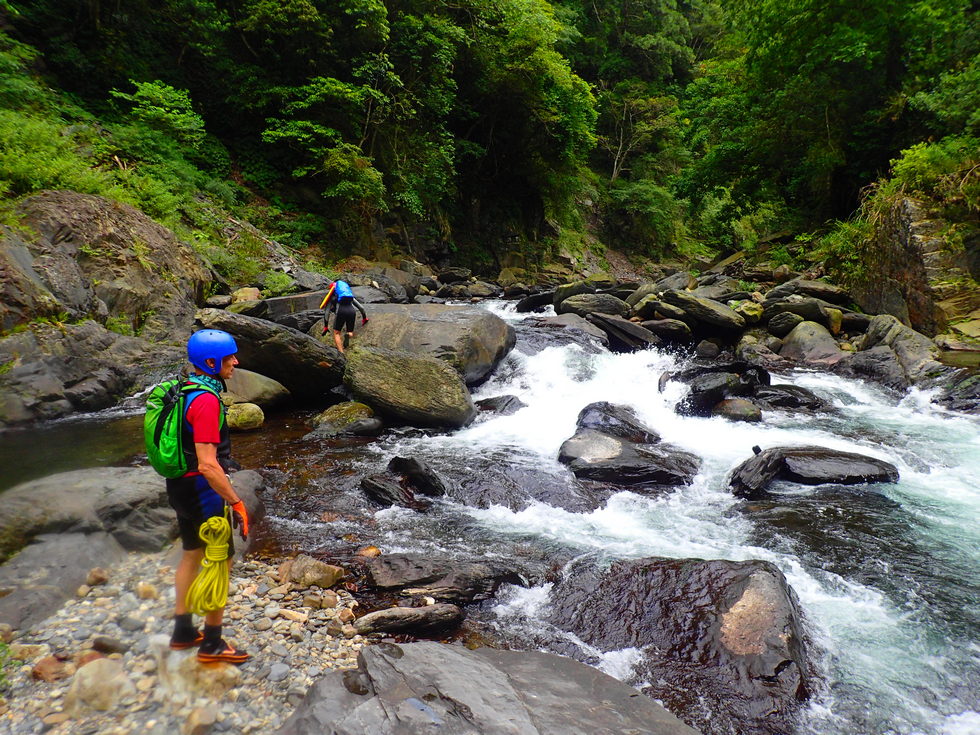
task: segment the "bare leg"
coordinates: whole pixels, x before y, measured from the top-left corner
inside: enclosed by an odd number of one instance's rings
[[[335,343],[338,350],[343,353],[344,349],[342,335],[341,331],[335,329],[333,333]]]
[[[178,564],[175,574],[175,588],[176,592],[175,609],[175,614],[180,615],[188,612],[186,602],[187,593],[199,570],[204,553],[204,549],[195,549],[193,550],[185,550]]]

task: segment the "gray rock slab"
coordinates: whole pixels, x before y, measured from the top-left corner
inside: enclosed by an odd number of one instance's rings
[[[435,732],[458,735],[697,735],[696,731],[635,690],[605,674],[570,659],[537,652],[500,651],[484,648],[472,651],[431,641],[399,645],[381,644],[361,649],[357,671],[332,672],[313,685],[302,704],[280,730],[279,735],[366,735],[410,735]]]

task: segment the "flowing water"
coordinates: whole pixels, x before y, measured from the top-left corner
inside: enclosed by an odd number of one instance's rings
[[[582,554],[601,559],[661,557],[770,561],[783,571],[800,600],[821,679],[799,731],[821,734],[965,735],[980,730],[980,420],[942,411],[917,391],[901,397],[862,383],[812,371],[775,376],[773,381],[803,386],[831,401],[837,411],[823,416],[768,411],[763,424],[733,424],[724,420],[681,417],[672,408],[685,389],[675,382],[658,392],[659,374],[679,366],[678,357],[656,351],[612,355],[584,341],[528,326],[501,301],[486,306],[518,327],[518,346],[474,396],[517,395],[527,406],[511,416],[483,414],[469,427],[449,434],[412,430],[387,434],[378,441],[304,442],[306,412],[273,417],[261,433],[236,437],[236,456],[247,466],[264,467],[277,486],[265,527],[268,546],[328,553],[373,541],[387,552],[420,551],[519,559],[531,568],[553,569]],[[577,412],[595,400],[628,405],[664,439],[703,457],[703,468],[693,484],[658,498],[617,491],[603,503],[589,503],[573,477],[556,459],[561,443],[574,433]],[[901,482],[848,491],[792,490],[779,502],[745,503],[726,491],[726,473],[752,454],[753,445],[814,444],[873,455],[896,464]],[[495,601],[473,612],[473,617],[515,646],[562,639],[562,653],[571,653],[634,685],[643,684],[632,674],[638,651],[598,652],[547,625],[550,584],[539,579],[528,587],[504,586]],[[380,471],[395,453],[425,460],[458,491],[423,514],[398,508],[372,512],[356,487],[363,475]],[[10,437],[0,435],[0,458],[3,454]]]

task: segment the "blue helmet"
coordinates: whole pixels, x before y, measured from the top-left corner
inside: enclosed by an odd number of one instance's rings
[[[224,331],[212,329],[205,329],[195,332],[189,339],[187,345],[188,358],[191,364],[209,375],[217,375],[221,368],[221,364],[224,357],[237,353],[237,345],[232,335]],[[209,367],[206,361],[212,357],[215,361],[215,368]]]

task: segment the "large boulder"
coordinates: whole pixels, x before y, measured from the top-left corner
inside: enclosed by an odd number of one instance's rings
[[[236,368],[231,377],[226,382],[226,390],[222,395],[222,401],[227,405],[242,403],[252,403],[264,408],[271,408],[288,401],[291,393],[279,382],[249,370],[241,368]]]
[[[35,537],[33,542],[0,567],[0,624],[6,624],[17,630],[26,630],[54,613],[85,581],[90,570],[96,567],[109,567],[126,559],[128,553],[113,536],[101,531],[84,532],[80,531],[45,534]]]
[[[705,732],[768,735],[795,731],[794,722],[802,701],[808,695],[811,666],[807,658],[801,615],[796,596],[779,570],[769,562],[650,558],[615,562],[605,570],[585,560],[570,567],[551,590],[549,622],[601,652],[635,649],[643,653],[632,674],[648,694]]]
[[[857,453],[845,452],[817,446],[802,446],[798,447],[776,447],[757,451],[756,455],[737,466],[730,475],[728,481],[729,487],[736,496],[748,499],[764,498],[768,496],[767,488],[773,481],[780,480],[807,485],[835,484],[840,485],[851,485],[869,483],[891,483],[899,481],[899,473],[896,467],[889,462]]]
[[[206,265],[191,247],[134,207],[91,195],[68,191],[43,191],[21,201],[16,208],[22,224],[35,234],[27,239],[8,231],[0,242],[0,270],[3,274],[0,304],[0,328],[6,330],[36,318],[64,313],[74,322],[89,317],[103,323],[117,323],[150,340],[169,341],[186,334],[206,285],[212,280]]]
[[[0,339],[0,427],[42,419],[61,417],[76,411],[96,411],[113,405],[118,398],[147,383],[166,366],[177,366],[185,357],[181,348],[151,343],[141,338],[124,336],[108,330],[90,319],[79,324],[34,324],[28,329]]]
[[[176,520],[167,500],[164,481],[151,467],[137,468],[97,468],[56,474],[17,485],[3,493],[4,510],[0,517],[0,559],[5,558],[35,536],[45,533],[73,532],[80,533],[104,532],[111,535],[127,550],[158,551],[176,535]]]
[[[635,443],[656,443],[661,440],[658,433],[641,422],[637,417],[633,408],[629,406],[612,404],[608,402],[595,402],[588,405],[581,410],[577,418],[576,424],[579,429],[591,429]]]
[[[660,344],[660,339],[651,332],[640,325],[613,314],[591,313],[586,317],[588,321],[604,331],[608,337],[609,348],[614,351],[621,352],[632,352]]]
[[[698,323],[712,327],[724,332],[734,332],[743,330],[746,325],[744,318],[726,305],[710,299],[698,297],[684,291],[674,290],[667,290],[661,296],[662,301],[682,309],[687,315],[696,319]]]
[[[406,305],[373,306],[369,312],[369,323],[357,331],[357,342],[360,347],[377,347],[445,361],[459,373],[468,385],[484,379],[513,347],[516,341],[514,329],[497,316],[483,309],[473,307],[436,304]]]
[[[88,533],[103,532],[111,535],[124,549],[132,551],[157,551],[177,535],[176,519],[167,499],[164,480],[150,467],[109,467],[78,470],[56,474],[17,485],[3,492],[4,513],[0,516],[0,559],[4,559],[35,536],[46,533]],[[239,489],[252,517],[260,520],[265,510],[255,491],[262,485],[260,476],[251,470],[232,474],[233,485]]]
[[[892,315],[881,314],[872,318],[865,335],[859,344],[860,350],[868,350],[880,346],[889,348],[893,351],[910,384],[927,383],[937,378],[956,372],[937,361],[940,350],[933,340],[905,325]]]
[[[356,398],[380,412],[412,426],[446,428],[457,428],[468,424],[474,417],[476,410],[469,392],[459,375],[448,363],[431,357],[376,347],[360,345],[349,352],[344,382]]]
[[[400,645],[385,643],[361,648],[356,671],[332,671],[317,681],[292,716],[279,731],[279,735],[317,735],[328,732],[337,735],[420,735],[437,731],[470,735],[568,735],[572,733],[642,733],[646,735],[698,735],[653,700],[637,696],[636,690],[599,671],[572,660],[540,652],[522,652],[481,648],[471,652],[464,647],[424,641]]]
[[[561,445],[558,461],[569,466],[576,477],[613,483],[619,485],[644,485],[673,486],[689,484],[700,469],[701,461],[697,456],[669,444],[637,444],[591,429],[581,429]]]
[[[630,307],[622,300],[610,294],[598,293],[584,293],[568,297],[556,305],[556,313],[561,314],[572,313],[584,317],[594,313],[606,314],[623,317],[630,313]]]
[[[804,321],[797,325],[785,338],[779,353],[780,357],[810,366],[821,367],[829,367],[834,365],[845,357],[845,353],[841,350],[833,336],[824,326],[812,321]]]
[[[210,308],[197,311],[196,324],[201,328],[221,329],[233,334],[238,345],[238,359],[243,367],[274,379],[286,387],[294,397],[317,397],[342,383],[346,359],[335,347],[325,344],[310,336],[269,321]]]

